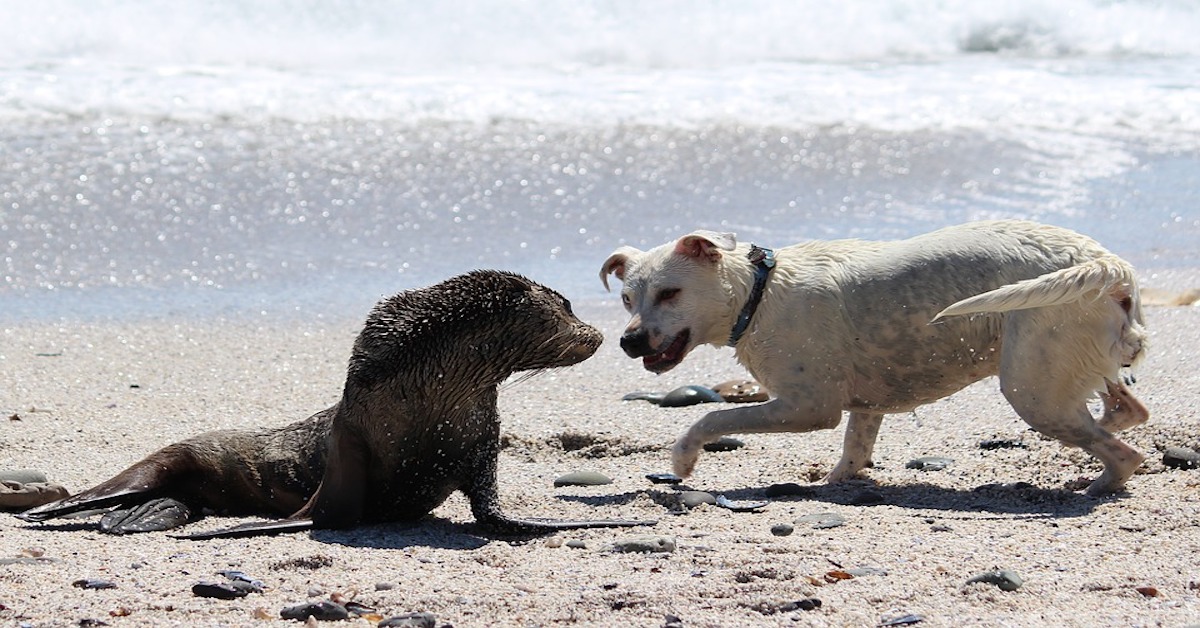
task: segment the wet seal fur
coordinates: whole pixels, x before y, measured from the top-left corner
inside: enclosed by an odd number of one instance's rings
[[[229,537],[315,528],[345,528],[365,523],[417,520],[438,506],[456,489],[465,492],[476,520],[492,531],[509,534],[536,534],[560,529],[648,525],[654,522],[608,520],[574,521],[508,518],[500,509],[496,474],[499,446],[498,386],[513,373],[573,365],[590,357],[602,343],[602,334],[573,315],[569,304],[559,293],[519,275],[500,271],[475,271],[423,289],[402,292],[375,305],[355,343],[341,401],[305,420],[278,429],[213,431],[164,447],[105,482],[76,495],[17,515],[26,521],[41,521],[81,511],[116,506],[100,523],[104,531],[117,534],[169,529],[198,518],[204,510],[230,515],[292,516],[280,521],[256,522],[185,538]]]
[[[1070,230],[1024,221],[979,221],[891,243],[856,240],[816,241],[775,249],[777,259],[747,333],[734,344],[737,360],[776,397],[765,404],[709,412],[674,443],[673,470],[681,478],[691,474],[703,445],[732,433],[803,432],[836,427],[844,411],[849,413],[842,457],[826,479],[829,483],[849,479],[868,466],[884,414],[909,411],[942,398],[984,377],[998,374],[1003,394],[1025,423],[1044,434],[1091,453],[1104,464],[1104,470],[1087,489],[1092,495],[1120,491],[1144,457],[1112,434],[1148,420],[1149,413],[1125,386],[1123,370],[1143,357],[1146,341],[1139,291],[1132,266],[1089,238]],[[656,373],[672,369],[698,344],[726,345],[739,312],[750,299],[756,272],[749,243],[738,243],[732,234],[697,231],[646,252],[626,245],[611,253],[599,272],[606,287],[611,273],[623,281],[622,300],[632,317],[620,341],[625,353]],[[1104,415],[1094,419],[1086,403],[1097,391],[1104,405]]]

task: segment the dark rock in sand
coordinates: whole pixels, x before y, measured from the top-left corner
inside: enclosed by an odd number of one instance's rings
[[[774,536],[787,536],[792,534],[794,530],[794,526],[790,524],[782,523],[771,526],[770,531]]]
[[[652,473],[644,475],[651,483],[658,484],[679,484],[683,479],[672,473]]]
[[[221,583],[201,582],[193,585],[192,590],[193,596],[229,600],[245,597],[250,593],[249,589],[237,587],[232,583]]]
[[[738,439],[724,436],[713,442],[703,445],[704,450],[710,452],[719,452],[732,451],[744,447],[745,443]]]
[[[1164,449],[1163,456],[1163,464],[1169,468],[1180,469],[1195,469],[1200,467],[1200,452],[1185,448],[1172,446]]]
[[[436,624],[436,618],[432,613],[424,612],[415,612],[388,618],[378,623],[377,626],[381,628],[433,628]]]
[[[73,587],[85,589],[113,589],[118,588],[116,584],[110,581],[95,579],[80,579],[72,582]]]
[[[1018,448],[1023,449],[1028,447],[1018,439],[988,439],[979,442],[979,448],[986,450],[1007,449],[1014,449]]]
[[[281,618],[304,621],[311,617],[321,621],[336,621],[348,619],[351,613],[343,606],[328,600],[319,602],[309,603],[284,608],[280,612]]]

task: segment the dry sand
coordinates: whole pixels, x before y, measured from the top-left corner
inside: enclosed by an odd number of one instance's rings
[[[1195,368],[1200,307],[1153,307],[1147,312],[1154,345],[1134,390],[1153,412],[1150,423],[1127,432],[1124,438],[1148,457],[1123,496],[1093,500],[1075,489],[1099,470],[1093,459],[1027,431],[988,380],[912,414],[891,416],[885,422],[869,479],[775,500],[762,512],[744,514],[705,505],[682,515],[668,514],[676,491],[648,483],[643,474],[669,470],[668,449],[675,436],[714,405],[674,409],[620,400],[622,393],[745,377],[728,350],[702,349],[668,375],[654,377],[623,356],[610,340],[591,361],[502,389],[501,410],[510,444],[501,457],[500,486],[506,511],[523,516],[648,518],[660,520],[654,529],[580,531],[522,542],[489,539],[473,526],[465,500],[457,495],[420,523],[240,540],[182,541],[160,533],[115,537],[99,534],[92,520],[28,524],[0,513],[0,559],[42,552],[43,562],[0,565],[0,624],[37,626],[72,625],[95,619],[112,626],[297,625],[277,618],[279,609],[341,592],[389,617],[418,610],[435,614],[439,626],[662,626],[674,615],[686,626],[872,626],[911,614],[923,618],[918,626],[1180,626],[1200,622],[1200,471],[1163,468],[1161,451],[1167,444],[1199,448],[1200,376]],[[284,424],[307,416],[336,400],[359,315],[341,320],[271,321],[162,321],[86,324],[18,324],[0,328],[0,469],[35,468],[75,491],[105,479],[159,446],[210,429]],[[766,486],[784,482],[812,483],[837,462],[841,429],[812,434],[746,435],[740,451],[704,454],[689,486],[738,499],[761,499]],[[239,569],[265,582],[267,592],[232,601],[193,597],[191,586],[225,569]],[[678,547],[672,553],[618,554],[604,548],[615,540],[645,533],[674,537]],[[790,536],[774,536],[770,527],[823,511],[842,514],[847,524],[819,531],[799,524]],[[595,469],[615,479],[606,487],[554,488],[553,478],[578,469]],[[624,324],[615,301],[584,307],[582,314],[614,338]],[[995,568],[1015,571],[1025,582],[1017,592],[965,581]],[[905,462],[929,454],[955,460],[942,472],[905,469]],[[90,591],[71,586],[82,577],[113,581],[116,589]],[[1018,439],[1026,449],[982,450],[980,440]],[[779,610],[784,603],[808,597],[822,601],[817,610]],[[211,529],[236,521],[209,517],[191,529]],[[866,567],[879,571],[841,580],[836,572]],[[562,434],[583,435],[567,442],[592,444],[565,451]],[[563,541],[584,541],[585,549],[568,548]]]

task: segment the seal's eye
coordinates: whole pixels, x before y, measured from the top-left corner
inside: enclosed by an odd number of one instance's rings
[[[663,289],[659,291],[656,297],[656,303],[662,303],[668,301],[676,297],[681,290],[677,288],[669,288],[667,289]]]
[[[624,306],[627,310],[631,309],[632,305],[632,301],[630,296],[628,293],[624,293],[620,296],[622,296],[622,302]]]

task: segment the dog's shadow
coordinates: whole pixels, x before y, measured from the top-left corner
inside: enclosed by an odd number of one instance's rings
[[[729,499],[768,499],[773,501],[796,502],[808,501],[862,508],[887,505],[914,510],[973,513],[1042,518],[1069,518],[1086,516],[1107,500],[1118,499],[1120,495],[1100,499],[1069,490],[1038,487],[1024,482],[1008,484],[984,484],[968,490],[948,488],[927,483],[881,486],[865,481],[852,481],[837,484],[807,485],[786,484],[760,488],[746,487],[724,492]]]
[[[1119,499],[1121,495],[1099,498],[1064,489],[1049,489],[1022,482],[1010,484],[985,484],[969,490],[953,489],[925,483],[887,486],[880,486],[868,481],[852,481],[829,485],[778,484],[765,487],[743,487],[724,490],[680,485],[666,490],[648,489],[652,499],[665,506],[678,503],[677,495],[683,490],[703,490],[736,501],[762,501],[788,503],[815,502],[860,508],[888,505],[914,510],[972,513],[990,513],[995,515],[1040,518],[1069,518],[1086,516],[1108,500]],[[601,507],[628,503],[647,491],[633,491],[601,496],[577,496],[559,495],[558,499]]]

